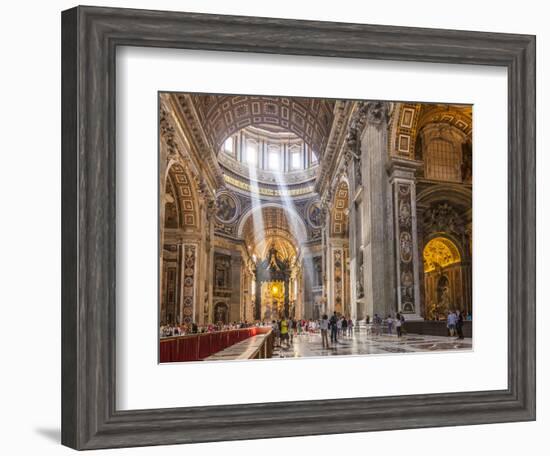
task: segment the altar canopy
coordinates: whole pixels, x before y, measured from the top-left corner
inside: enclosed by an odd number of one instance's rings
[[[260,320],[268,320],[273,318],[290,317],[289,285],[291,273],[291,267],[289,259],[281,259],[275,247],[271,246],[265,259],[257,264],[255,269],[256,283],[255,319]]]

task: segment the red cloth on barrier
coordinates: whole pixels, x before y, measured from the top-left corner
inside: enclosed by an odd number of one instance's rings
[[[160,341],[160,362],[162,363],[203,360],[209,356],[239,342],[248,338],[264,332],[264,328],[253,327],[244,329],[223,331],[211,333],[189,335],[165,339]],[[267,332],[270,329],[265,328]]]
[[[211,355],[212,354],[212,350],[211,346],[212,340],[211,334],[202,334],[198,336],[198,355],[199,359],[203,359]]]

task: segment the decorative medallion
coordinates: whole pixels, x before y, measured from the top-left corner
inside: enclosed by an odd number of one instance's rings
[[[217,197],[217,209],[216,216],[218,220],[224,223],[231,223],[235,221],[239,215],[240,210],[240,206],[238,200],[228,192],[221,192]]]
[[[322,215],[321,206],[319,201],[312,202],[307,208],[307,219],[310,225],[314,228],[321,228],[322,224]]]

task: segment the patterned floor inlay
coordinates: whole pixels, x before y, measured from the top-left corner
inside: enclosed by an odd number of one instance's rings
[[[323,348],[320,334],[304,334],[293,337],[293,343],[288,346],[276,346],[272,358],[293,358],[344,355],[357,355],[403,353],[422,352],[468,350],[472,350],[472,340],[468,338],[460,340],[453,337],[410,335],[405,335],[400,338],[384,335],[378,336],[368,335],[363,331],[358,331],[352,336],[346,336],[339,338],[337,343],[332,345],[328,348]]]

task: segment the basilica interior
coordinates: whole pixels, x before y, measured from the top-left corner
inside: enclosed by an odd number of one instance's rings
[[[334,312],[360,322],[374,315],[403,314],[407,320],[444,320],[448,311],[459,310],[472,315],[472,106],[458,105],[257,96],[237,96],[176,93],[159,94],[160,139],[159,156],[160,324],[254,322],[280,318],[315,319]]]

